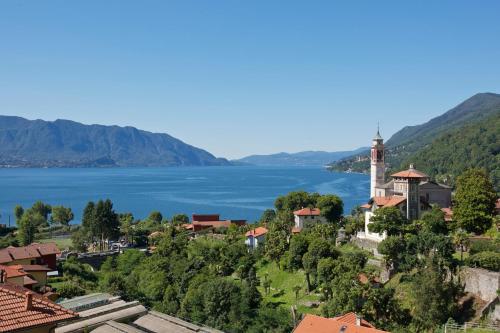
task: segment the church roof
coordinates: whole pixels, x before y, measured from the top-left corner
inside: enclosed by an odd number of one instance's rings
[[[406,201],[406,198],[401,196],[400,196],[377,197],[377,196],[372,198],[373,202],[379,207],[386,206],[384,207],[396,206]]]
[[[374,135],[374,140],[383,140],[383,139],[380,134],[378,129],[377,132],[375,136]]]
[[[415,169],[413,165],[414,164],[410,164],[410,168],[406,170],[395,173],[391,175],[391,177],[400,178],[429,178],[429,176],[422,172]]]

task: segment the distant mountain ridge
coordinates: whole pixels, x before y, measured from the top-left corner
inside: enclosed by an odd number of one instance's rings
[[[444,144],[451,144],[451,140],[457,140],[461,137],[460,129],[466,129],[472,138],[476,131],[482,130],[482,126],[469,129],[472,125],[484,122],[495,121],[500,114],[500,94],[488,93],[481,93],[473,96],[441,115],[430,120],[424,124],[405,127],[393,135],[386,143],[386,167],[388,173],[407,167],[410,162],[419,161],[416,167],[434,176],[446,176],[443,181],[453,182],[453,178],[469,164],[461,163],[462,168],[453,167],[441,161],[439,168],[432,165],[432,161],[437,162],[436,158],[430,159],[429,153],[438,151],[450,154],[457,154],[456,150],[444,150]],[[342,159],[332,164],[331,169],[338,171],[369,172],[369,150],[360,154]],[[494,149],[489,144],[485,144],[475,147],[476,153],[461,151],[463,158],[467,158],[468,153],[471,156],[484,155],[491,151],[495,158],[498,158]],[[491,164],[492,159],[486,159],[490,162],[483,165],[478,160],[478,165],[490,170],[495,170]],[[489,133],[494,132],[494,128],[488,128]],[[455,156],[450,156],[450,160],[456,160]],[[443,139],[446,135],[451,135],[447,139]],[[446,160],[446,155],[441,158]]]
[[[133,127],[127,127],[96,125],[86,125],[68,120],[45,121],[41,120],[31,120],[14,116],[0,116],[0,166],[7,167],[94,167],[123,166],[198,166],[231,165],[226,159],[216,157],[206,151],[187,144],[167,134],[146,132]]]
[[[252,155],[239,159],[231,161],[240,164],[248,164],[266,166],[323,166],[345,157],[357,154],[368,149],[366,146],[358,149],[350,151],[327,152],[325,151],[306,151],[295,153],[288,153],[284,152],[267,155]]]

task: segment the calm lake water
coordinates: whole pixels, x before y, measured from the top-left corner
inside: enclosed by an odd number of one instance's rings
[[[37,199],[55,205],[71,206],[75,214],[75,222],[79,222],[84,207],[89,200],[112,199],[116,212],[132,212],[136,218],[145,218],[152,210],[160,210],[164,216],[169,217],[177,213],[220,213],[223,219],[247,219],[251,221],[257,220],[264,209],[271,208],[276,197],[295,190],[315,191],[324,194],[330,193],[339,195],[344,201],[346,214],[356,205],[364,203],[369,195],[369,177],[361,174],[347,174],[330,172],[320,167],[275,167],[243,166],[239,167],[193,167],[171,168],[109,168],[35,169],[0,169],[0,223],[8,224],[9,216],[13,225],[13,208],[17,203],[29,208]]]

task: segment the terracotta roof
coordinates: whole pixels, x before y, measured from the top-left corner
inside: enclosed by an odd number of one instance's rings
[[[252,236],[253,237],[258,237],[263,235],[267,233],[268,231],[268,229],[263,227],[258,227],[256,228],[251,230],[246,233],[245,236],[248,237]]]
[[[319,216],[320,214],[320,209],[316,208],[305,208],[292,212],[295,214],[293,215],[302,216]]]
[[[299,324],[293,332],[296,333],[333,333],[340,332],[342,328],[345,328],[344,333],[388,333],[385,331],[379,330],[372,327],[361,326],[357,326],[355,323],[345,322],[340,319],[342,317],[330,318],[326,318],[314,315],[306,314],[304,318]],[[347,320],[351,319],[349,315]]]
[[[297,227],[293,227],[291,231],[292,231],[293,234],[296,234],[301,232],[302,230],[302,228]]]
[[[356,315],[354,312],[350,312],[345,314],[344,315],[332,318],[332,320],[335,320],[344,323],[349,324],[356,325]],[[374,328],[376,327],[367,321],[363,319],[361,319],[361,326],[365,327]]]
[[[37,258],[41,257],[40,253],[34,248],[33,248],[29,246],[19,247],[15,247],[11,246],[7,248],[7,249],[11,256],[14,260],[28,259],[33,258]]]
[[[19,265],[15,265],[9,266],[0,265],[0,270],[2,270],[7,274],[7,278],[11,278],[25,276],[27,275],[27,273],[23,271]]]
[[[369,209],[373,206],[372,205],[368,203],[366,204],[364,204],[360,206],[360,208]]]
[[[10,255],[8,249],[1,249],[0,252],[0,264],[4,264],[13,261],[13,259]]]
[[[29,247],[35,249],[43,256],[47,255],[56,254],[60,254],[61,252],[55,243],[33,243],[28,246]]]
[[[380,207],[384,206],[388,207],[392,206],[396,206],[406,201],[406,198],[401,196],[391,196],[387,197],[373,197],[373,201],[376,205]]]
[[[398,178],[429,178],[429,176],[424,173],[413,168],[413,165],[410,165],[410,168],[407,170],[402,171],[392,174],[391,177]]]
[[[9,332],[47,325],[53,325],[59,322],[72,319],[78,316],[75,312],[68,310],[25,288],[8,284],[0,285],[0,332]],[[28,297],[32,297],[32,304],[30,309],[26,309]]]

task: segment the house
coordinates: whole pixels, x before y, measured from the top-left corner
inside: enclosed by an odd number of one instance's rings
[[[57,256],[60,252],[56,245],[52,243],[42,244],[34,243],[30,245],[22,247],[9,247],[0,250],[0,270],[2,277],[0,283],[9,283],[24,287],[31,289],[36,288],[41,288],[47,284],[47,274],[52,271],[57,270]]]
[[[195,233],[199,232],[203,230],[214,230],[222,228],[229,228],[231,225],[242,226],[246,225],[246,220],[221,220],[219,214],[192,214],[192,222],[188,224],[184,224],[183,226],[186,230],[190,230]]]
[[[420,218],[422,213],[431,208],[431,205],[436,205],[442,208],[449,208],[451,205],[451,187],[431,181],[429,176],[418,170],[411,163],[409,169],[392,174],[390,182],[385,182],[385,150],[383,140],[378,130],[372,142],[370,159],[371,163],[370,179],[370,199],[367,204],[361,206],[365,213],[365,225],[364,232],[358,232],[357,238],[371,242],[377,243],[386,238],[386,234],[373,233],[369,231],[368,227],[371,222],[371,218],[377,209],[383,207],[397,207],[408,220],[412,221]]]
[[[61,252],[57,247],[55,243],[33,243],[29,245],[21,247],[16,247],[10,246],[4,249],[0,249],[0,264],[9,265],[42,265],[46,266],[52,270],[57,270],[57,257]]]
[[[320,215],[320,209],[316,208],[303,208],[293,212],[294,216],[294,230],[301,230],[306,225],[312,223],[325,223],[326,219]]]
[[[310,314],[306,314],[293,332],[296,333],[340,333],[389,333],[385,331],[376,329],[374,326],[365,320],[353,313],[348,313],[342,316],[331,318],[326,318]]]
[[[44,266],[38,265],[9,265],[11,266],[0,265],[0,284],[6,283],[21,286],[30,289],[42,287],[47,284],[47,272],[52,270]]]
[[[265,240],[265,236],[268,232],[268,229],[264,227],[258,227],[249,231],[245,234],[246,238],[245,244],[251,249],[255,249],[264,244]]]
[[[40,333],[46,333],[53,332],[58,323],[70,321],[78,317],[76,313],[52,302],[52,301],[23,287],[9,284],[0,285],[0,332]]]

